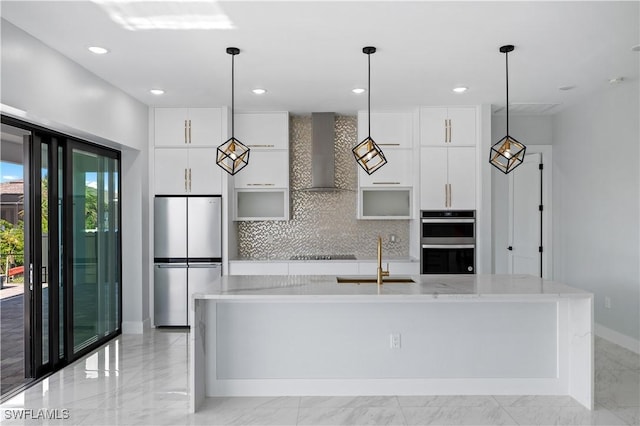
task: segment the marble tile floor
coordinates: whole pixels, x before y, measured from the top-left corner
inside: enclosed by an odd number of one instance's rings
[[[602,339],[596,338],[596,410],[588,411],[568,396],[430,396],[278,397],[208,398],[199,413],[188,413],[188,335],[185,331],[155,330],[143,335],[123,335],[105,345],[98,350],[42,381],[1,405],[0,421],[4,425],[42,424],[49,425],[579,425],[640,425],[640,356]]]

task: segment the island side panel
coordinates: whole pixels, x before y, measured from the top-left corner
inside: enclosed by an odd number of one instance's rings
[[[589,409],[593,409],[594,403],[594,345],[593,322],[593,297],[568,299],[568,328],[567,333],[569,361],[568,382],[569,395]]]
[[[190,403],[190,412],[196,412],[206,397],[206,385],[207,381],[206,376],[207,363],[206,359],[207,353],[207,331],[210,327],[215,330],[215,324],[208,324],[208,317],[207,312],[210,301],[194,298],[191,307],[191,311],[189,312],[191,328],[189,335],[189,356],[190,360],[189,371]],[[215,302],[211,308],[215,313]]]
[[[375,382],[378,394],[382,388],[388,394],[465,394],[474,393],[497,394],[566,394],[567,384],[558,378],[558,309],[556,300],[533,302],[428,299],[428,302],[393,303],[300,302],[290,303],[247,301],[219,301],[217,316],[217,344],[213,347],[210,338],[207,345],[207,396],[227,395],[369,394]],[[400,349],[391,349],[390,336],[400,333]],[[212,368],[217,368],[217,374],[211,375]],[[209,337],[212,323],[209,316]]]

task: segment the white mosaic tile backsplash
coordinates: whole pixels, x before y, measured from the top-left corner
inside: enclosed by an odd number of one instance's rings
[[[350,150],[357,142],[357,117],[336,115],[335,134],[335,147],[336,187],[344,190],[333,192],[308,192],[300,190],[311,186],[311,140],[312,128],[310,115],[290,116],[290,194],[291,216],[289,221],[255,221],[237,222],[238,242],[238,257],[246,259],[288,259],[293,255],[353,254],[360,259],[374,258],[376,254],[376,240],[378,235],[383,236],[383,249],[386,257],[409,257],[409,220],[357,220],[357,165]],[[388,240],[392,233],[398,238],[393,243]]]

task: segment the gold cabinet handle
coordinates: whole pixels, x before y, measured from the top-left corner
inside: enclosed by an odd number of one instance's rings
[[[400,185],[400,182],[372,182],[372,184],[377,185]]]
[[[451,184],[448,184],[449,188],[449,207],[452,207],[452,193]]]
[[[188,130],[189,144],[193,143],[192,142],[192,135],[191,128],[192,130],[191,121],[189,118]]]
[[[275,186],[275,184],[271,183],[248,183],[247,186]]]
[[[187,144],[188,142],[188,132],[187,125],[187,121],[185,118],[184,123],[184,143]],[[186,174],[186,170],[185,168],[185,172]]]
[[[189,184],[189,192],[191,192],[192,186],[192,181],[191,168],[189,168],[188,176]]]
[[[444,141],[446,144],[448,141],[448,119],[444,119],[445,136]]]
[[[250,147],[259,148],[272,148],[276,146],[272,144],[247,144],[246,146]]]
[[[446,184],[444,185],[445,195],[445,207],[448,207],[448,184]]]
[[[188,192],[187,175],[187,168],[185,168],[184,171],[184,186],[185,192]]]
[[[450,118],[449,120],[449,134],[448,139],[449,137],[449,143],[452,143],[452,122]]]

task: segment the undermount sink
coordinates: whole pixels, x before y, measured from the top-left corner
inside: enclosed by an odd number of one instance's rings
[[[336,277],[337,283],[351,283],[362,284],[371,283],[376,284],[378,279],[374,276],[364,276],[360,277],[356,276],[349,276],[347,277]],[[383,284],[390,283],[413,283],[415,282],[412,278],[408,277],[383,277]]]

